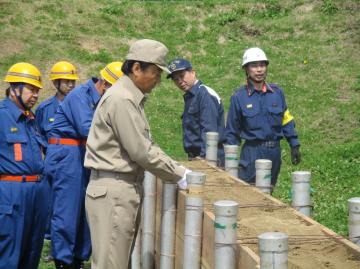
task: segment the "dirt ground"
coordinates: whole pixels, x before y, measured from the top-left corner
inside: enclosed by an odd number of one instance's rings
[[[212,210],[212,203],[218,200],[234,200],[239,203],[238,226],[238,241],[252,249],[256,253],[258,253],[257,236],[264,232],[271,232],[275,231],[287,233],[289,237],[289,269],[349,269],[360,268],[360,252],[357,252],[322,231],[322,226],[318,224],[312,224],[306,221],[294,213],[292,209],[279,203],[276,203],[249,185],[245,185],[232,179],[227,173],[216,170],[202,161],[184,163],[186,166],[194,171],[204,172],[207,176],[205,190],[205,205],[207,210]]]

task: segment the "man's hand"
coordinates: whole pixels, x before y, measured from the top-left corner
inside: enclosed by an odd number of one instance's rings
[[[177,182],[179,189],[185,190],[187,189],[187,185],[186,176],[188,173],[192,172],[192,171],[184,167],[185,168],[185,172],[182,178]]]
[[[296,146],[291,148],[291,160],[292,164],[296,165],[300,163],[301,159],[301,155],[300,153],[299,146]]]

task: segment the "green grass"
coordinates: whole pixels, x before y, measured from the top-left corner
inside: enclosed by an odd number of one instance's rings
[[[288,0],[204,1],[100,1],[80,0],[54,1],[22,1],[20,5],[14,1],[1,1],[0,6],[0,33],[3,39],[0,45],[0,74],[4,75],[9,66],[18,61],[28,61],[40,67],[43,72],[46,88],[43,92],[42,99],[54,93],[48,79],[50,66],[59,60],[68,59],[79,68],[82,83],[92,75],[97,75],[101,67],[113,60],[123,60],[132,41],[141,38],[151,38],[161,41],[167,45],[170,51],[169,58],[183,56],[191,60],[200,79],[221,94],[227,110],[230,97],[236,87],[244,83],[244,75],[240,65],[243,50],[251,46],[259,46],[264,49],[270,60],[268,81],[277,83],[284,88],[289,108],[295,118],[301,143],[302,163],[298,166],[291,166],[288,145],[283,141],[283,166],[274,195],[284,201],[289,202],[288,194],[291,183],[291,172],[298,170],[310,170],[312,175],[314,219],[343,235],[347,235],[347,198],[360,196],[360,127],[360,32],[359,1],[342,0],[308,0],[292,1]],[[151,94],[146,106],[146,110],[155,140],[166,152],[176,159],[185,159],[181,141],[181,116],[183,105],[181,92],[169,81],[163,78],[162,84]],[[44,264],[39,268],[53,268]],[[1,86],[4,90],[6,85],[1,82]]]

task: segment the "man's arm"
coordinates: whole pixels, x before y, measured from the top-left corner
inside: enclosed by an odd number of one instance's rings
[[[154,144],[149,137],[148,130],[144,129],[144,124],[147,124],[136,106],[132,101],[125,99],[119,100],[106,100],[109,102],[107,110],[107,113],[115,136],[127,152],[131,160],[135,162],[146,170],[165,180],[173,181],[175,183],[179,181],[184,176],[185,168],[180,166]]]

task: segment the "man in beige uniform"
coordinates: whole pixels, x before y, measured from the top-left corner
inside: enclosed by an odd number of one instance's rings
[[[98,105],[93,120],[87,142],[87,150],[85,160],[85,166],[91,169],[91,177],[86,193],[86,211],[91,233],[91,239],[93,248],[92,261],[92,269],[120,269],[129,267],[131,250],[138,226],[143,175],[145,169],[161,178],[178,184],[180,188],[186,188],[186,174],[190,171],[178,164],[165,154],[151,139],[148,123],[144,111],[145,94],[149,93],[161,81],[161,74],[163,70],[170,73],[166,66],[166,57],[168,50],[162,43],[152,40],[145,39],[135,42],[131,47],[122,68],[124,74],[104,95]]]

